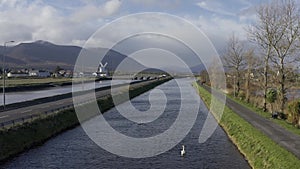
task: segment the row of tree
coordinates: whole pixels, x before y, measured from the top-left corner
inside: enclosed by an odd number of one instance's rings
[[[270,87],[277,87],[279,96],[280,110],[283,111],[287,101],[286,97],[287,91],[287,77],[290,72],[292,67],[297,68],[297,63],[300,59],[299,53],[300,49],[300,12],[298,4],[293,0],[275,0],[269,3],[261,5],[257,10],[257,22],[246,28],[248,34],[249,42],[243,42],[239,40],[239,38],[234,35],[230,38],[223,56],[224,63],[227,68],[227,71],[231,72],[234,77],[235,88],[234,93],[238,95],[241,89],[241,82],[245,82],[245,96],[247,101],[249,102],[250,93],[249,88],[251,78],[250,76],[254,69],[261,69],[261,75],[263,79],[262,87],[263,91],[263,101],[264,99],[263,108],[265,112],[267,109],[267,92]],[[276,74],[276,80],[272,80],[270,74]],[[255,47],[248,47],[252,45],[244,45],[250,42]]]

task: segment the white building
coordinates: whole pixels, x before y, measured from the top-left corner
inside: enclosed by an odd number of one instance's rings
[[[34,77],[50,77],[50,72],[42,70],[31,70],[33,71],[29,71],[29,76]]]
[[[8,78],[19,77],[27,77],[30,75],[27,73],[22,73],[14,72],[11,72],[7,73],[7,75]]]

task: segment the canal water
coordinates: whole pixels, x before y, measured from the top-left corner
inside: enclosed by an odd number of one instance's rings
[[[107,169],[118,168],[122,169],[129,168],[180,168],[184,169],[193,168],[198,169],[206,168],[239,169],[250,168],[247,162],[237,149],[229,139],[221,127],[217,127],[213,135],[204,143],[199,144],[199,135],[209,111],[201,100],[199,111],[195,123],[189,133],[179,143],[169,150],[156,156],[145,158],[132,158],[122,157],[111,153],[101,148],[91,140],[80,126],[65,132],[51,139],[41,146],[32,149],[25,152],[5,163],[1,168],[9,168],[13,169],[18,168],[80,168],[109,168]],[[123,134],[136,138],[156,136],[162,133],[172,125],[178,116],[178,111],[180,108],[181,96],[176,81],[172,80],[155,88],[165,93],[168,102],[160,101],[154,103],[159,104],[166,104],[165,110],[158,118],[151,122],[142,124],[136,123],[125,118],[114,108],[104,114],[106,121],[116,130]],[[148,98],[160,100],[161,95],[151,94],[148,92],[134,98],[131,102],[136,109],[147,112],[144,116],[152,116],[150,103]],[[191,91],[191,98],[196,97],[196,92],[190,84],[191,80],[187,79],[181,79],[181,81],[190,81],[181,89]],[[186,153],[184,157],[180,157],[180,149],[184,143]],[[86,125],[96,125],[97,121],[92,119],[84,124]],[[117,140],[111,140],[113,143]]]

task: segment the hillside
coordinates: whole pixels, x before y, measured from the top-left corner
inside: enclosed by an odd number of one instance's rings
[[[74,65],[79,54],[82,48],[77,46],[73,46],[57,45],[49,42],[43,41],[37,41],[30,43],[21,43],[15,46],[9,47],[6,48],[6,64],[11,68],[29,68],[44,69],[53,70],[57,66],[67,69],[73,69]],[[122,66],[123,70],[129,70],[133,68],[142,68],[143,66],[137,62],[131,59],[124,55],[117,52],[113,50],[109,50],[106,55],[102,62],[109,62],[107,67],[109,70],[113,70],[126,58],[126,66]],[[106,51],[106,49],[100,48],[95,49],[89,49],[84,51],[92,54],[96,57],[100,55],[101,53]],[[3,46],[1,46],[0,50],[3,51]],[[2,58],[1,60],[1,66],[2,64]]]
[[[73,69],[78,56],[81,52],[89,57],[93,64],[95,60],[100,63],[99,56],[107,52],[105,56],[102,61],[104,65],[107,61],[107,69],[111,71],[112,70],[116,70],[117,67],[119,71],[135,72],[142,70],[145,68],[143,65],[129,57],[118,52],[114,50],[109,50],[102,48],[82,49],[81,47],[75,46],[58,45],[45,41],[39,41],[28,43],[21,43],[15,46],[11,46],[6,48],[6,64],[10,69],[19,68],[27,68],[44,69],[52,71],[58,66],[59,66],[65,69]],[[186,69],[176,66],[170,66],[166,65],[163,69],[170,72],[179,73],[187,73]],[[190,70],[195,73],[198,73],[205,68],[202,64],[191,67]],[[3,46],[0,46],[1,54],[3,50]],[[0,62],[2,66],[2,59],[0,59]],[[89,60],[86,58],[85,62]],[[124,62],[121,64],[119,63]],[[156,72],[157,70],[153,71]]]

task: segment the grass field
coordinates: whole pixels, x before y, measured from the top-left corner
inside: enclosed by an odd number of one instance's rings
[[[75,82],[88,81],[93,81],[96,79],[94,78],[73,78],[75,79],[69,78],[54,78],[51,77],[47,78],[7,78],[6,81],[6,86],[9,87],[15,87],[30,86],[34,86],[38,85],[49,84],[60,85],[64,83],[68,83],[72,82],[72,79]],[[3,86],[2,79],[0,79],[0,87],[2,87]]]
[[[224,112],[222,118],[218,120],[220,124],[230,138],[240,151],[247,159],[249,163],[253,168],[260,169],[268,168],[269,169],[298,169],[300,165],[300,160],[291,153],[277,144],[275,142],[255,128],[249,123],[239,116],[237,114],[227,107],[225,107]],[[209,107],[211,99],[211,94],[201,87],[194,83],[198,89],[201,97],[207,106]],[[214,112],[211,112],[216,116],[218,115]]]

